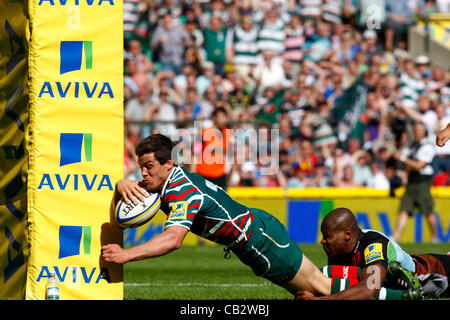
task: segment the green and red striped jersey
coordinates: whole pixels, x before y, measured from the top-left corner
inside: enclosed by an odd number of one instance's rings
[[[250,237],[250,226],[253,219],[250,209],[232,199],[223,189],[207,180],[198,174],[189,172],[187,169],[180,165],[174,167],[169,176],[165,184],[161,193],[161,209],[167,216],[164,228],[172,226],[179,226],[184,227],[197,235],[217,243],[231,247],[238,243],[242,244]]]

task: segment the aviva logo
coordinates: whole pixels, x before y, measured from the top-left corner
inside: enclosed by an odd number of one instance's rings
[[[47,189],[51,190],[72,191],[84,190],[89,191],[103,191],[101,190],[113,191],[111,180],[109,174],[101,174],[92,172],[92,174],[84,173],[44,173],[38,186],[38,190],[43,190]],[[92,145],[93,137],[92,133],[60,133],[60,155],[59,168],[71,164],[85,162],[92,162]],[[85,169],[90,172],[89,168]]]
[[[92,51],[93,51],[92,41],[61,41],[60,46],[60,75],[72,71],[81,70],[83,58],[84,55],[84,67],[89,70],[92,69],[93,57]]]
[[[93,99],[114,98],[114,94],[112,88],[111,83],[107,81],[99,81],[95,79],[96,73],[89,72],[82,81],[68,81],[64,79],[66,77],[60,77],[59,81],[43,81],[42,85],[39,91],[38,98],[62,98],[60,99],[71,98],[77,99],[84,98]],[[59,57],[60,55],[59,74],[62,75],[76,71],[93,70],[93,41],[60,41]]]
[[[84,159],[88,162],[92,161],[92,133],[60,133],[60,166],[74,163],[78,163],[82,161],[82,154],[84,154]]]
[[[58,258],[60,259],[71,256],[80,255],[80,249],[82,244],[84,254],[90,254],[91,242],[91,226],[60,226],[59,231],[59,254]]]

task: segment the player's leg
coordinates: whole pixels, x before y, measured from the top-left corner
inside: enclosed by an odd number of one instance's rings
[[[399,213],[395,231],[394,231],[393,235],[393,239],[398,242],[400,240],[404,230],[408,222],[409,216],[408,212],[406,211],[400,211]]]
[[[422,182],[419,186],[420,191],[418,198],[419,209],[421,213],[425,216],[429,226],[430,231],[430,242],[438,242],[437,221],[436,215],[433,211],[434,205],[434,200],[430,190],[431,188],[431,182]]]
[[[331,288],[331,279],[325,276],[303,253],[297,243],[290,239],[288,232],[282,223],[276,218],[263,210],[251,208],[255,218],[250,240],[247,246],[248,250],[243,255],[238,252],[235,252],[242,261],[251,266],[256,275],[261,276],[286,289],[293,294],[302,289],[305,289],[316,294],[329,295]]]
[[[416,189],[414,185],[408,184],[406,188],[405,192],[401,199],[397,223],[392,237],[396,242],[400,241],[402,235],[405,228],[406,227],[411,213],[414,212],[415,207],[414,206],[414,202],[417,197]]]
[[[312,263],[310,259],[303,255],[302,263],[298,271],[292,280],[282,286],[285,288],[293,294],[294,294],[300,290],[304,289],[316,294],[324,295],[328,295],[331,293],[332,279],[327,277]]]

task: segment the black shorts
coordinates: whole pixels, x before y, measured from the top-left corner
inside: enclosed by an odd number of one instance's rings
[[[402,198],[401,197],[400,211],[406,211],[410,215],[414,214],[414,209],[417,207],[420,213],[426,216],[432,213],[434,205],[434,200],[431,194],[431,181],[421,181],[423,182],[411,183],[406,186],[405,192]]]

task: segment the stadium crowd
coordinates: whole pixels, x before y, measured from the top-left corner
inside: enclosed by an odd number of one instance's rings
[[[228,159],[226,166],[228,186],[292,187],[296,188],[333,186],[344,187],[364,186],[392,190],[406,184],[407,175],[405,165],[392,157],[396,150],[409,144],[414,137],[412,130],[413,122],[424,122],[429,140],[435,141],[436,133],[450,122],[450,71],[434,65],[426,55],[412,57],[407,51],[407,29],[415,23],[418,15],[438,12],[450,13],[448,1],[413,0],[377,1],[378,14],[375,18],[369,14],[374,1],[340,0],[124,0],[125,68],[124,82],[125,142],[125,177],[138,179],[140,174],[133,148],[140,138],[157,131],[176,139],[182,136],[184,142],[195,141],[195,125],[199,123],[204,127],[216,126],[217,112],[226,114],[226,128],[247,130],[254,129],[265,132],[265,139],[275,139],[279,157],[279,170],[271,174],[260,174],[264,163],[258,154],[242,163]],[[443,147],[436,147],[436,155],[433,161],[434,185],[449,185],[450,159],[450,142]],[[252,145],[235,143],[230,147],[235,149],[234,156],[240,152],[253,153]],[[202,146],[192,142],[190,146],[193,157],[201,151]],[[276,137],[272,136],[270,129],[278,129]]]

